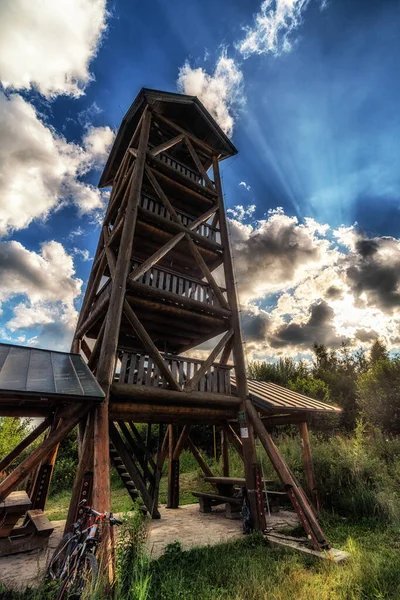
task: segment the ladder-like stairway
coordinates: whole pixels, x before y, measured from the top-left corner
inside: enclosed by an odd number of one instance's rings
[[[139,495],[139,493],[127,470],[126,466],[124,464],[122,459],[119,455],[111,441],[110,443],[110,456],[115,467],[124,485],[133,501],[135,501]]]

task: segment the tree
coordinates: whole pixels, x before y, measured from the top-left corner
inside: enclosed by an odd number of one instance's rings
[[[9,452],[27,436],[29,432],[31,420],[26,418],[0,417],[0,457],[2,458],[9,454]]]
[[[388,359],[389,355],[386,345],[378,339],[377,339],[372,346],[370,353],[370,363],[373,365],[377,363],[381,360]]]
[[[357,382],[357,393],[358,403],[364,417],[368,422],[381,428],[388,433],[395,434],[400,434],[400,359],[382,358],[373,363],[371,358],[371,365],[367,372],[360,376]]]

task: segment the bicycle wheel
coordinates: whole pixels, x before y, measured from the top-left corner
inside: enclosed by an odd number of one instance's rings
[[[77,600],[81,598],[82,594],[85,589],[94,589],[98,575],[98,563],[96,558],[92,553],[87,553],[84,558],[78,571],[75,569],[71,572],[63,583],[58,593],[57,600]]]
[[[66,558],[70,553],[72,548],[72,544],[73,534],[69,532],[65,534],[61,540],[53,553],[46,570],[46,577],[53,579],[57,579],[60,577]]]

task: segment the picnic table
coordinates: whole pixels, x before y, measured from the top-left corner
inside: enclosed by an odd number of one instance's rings
[[[220,495],[229,497],[233,496],[235,491],[235,487],[245,487],[245,478],[236,477],[204,477],[204,481],[216,486]],[[262,484],[269,485],[274,482],[271,480],[264,479]]]

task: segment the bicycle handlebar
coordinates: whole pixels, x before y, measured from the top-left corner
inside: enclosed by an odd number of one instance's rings
[[[97,511],[91,507],[89,506],[84,506],[87,504],[87,500],[85,499],[79,503],[79,507],[82,507],[84,511],[85,512],[99,518],[106,519],[108,518],[109,521],[111,526],[116,525],[122,525],[122,521],[119,520],[114,517],[112,513],[108,514],[107,512],[103,513]]]

